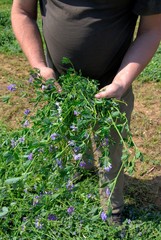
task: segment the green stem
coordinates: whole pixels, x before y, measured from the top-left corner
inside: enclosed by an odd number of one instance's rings
[[[127,147],[120,132],[118,129],[118,128],[113,119],[110,112],[108,112],[110,117],[111,117],[112,123],[120,138],[122,142],[124,147],[127,149]]]
[[[112,189],[110,189],[110,194],[108,200],[109,203],[111,198],[111,197],[114,191],[118,178],[123,168],[124,164],[122,163],[118,172],[115,178],[114,177],[114,181],[112,185]]]

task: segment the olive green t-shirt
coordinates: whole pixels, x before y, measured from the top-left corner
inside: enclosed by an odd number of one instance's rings
[[[43,33],[47,48],[47,61],[49,66],[54,68],[58,74],[64,73],[66,69],[62,62],[62,58],[65,57],[69,58],[77,71],[81,70],[82,74],[87,77],[97,79],[101,82],[101,87],[112,81],[112,80],[116,73],[127,50],[133,39],[133,35],[138,15],[147,15],[161,13],[161,0],[40,0],[43,23]]]

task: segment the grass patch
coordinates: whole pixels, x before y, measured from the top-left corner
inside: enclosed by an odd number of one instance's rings
[[[11,26],[10,15],[10,11],[8,10],[6,11],[0,11],[0,51],[1,53],[10,54],[17,54],[22,52],[13,33]]]
[[[108,225],[100,219],[100,213],[98,187],[98,180],[97,176],[89,175],[83,181],[76,184],[76,190],[71,193],[65,191],[59,192],[56,185],[60,182],[60,178],[56,179],[56,175],[52,169],[54,168],[54,163],[52,158],[49,159],[49,153],[43,158],[42,151],[36,161],[33,161],[31,168],[23,157],[17,160],[19,154],[23,154],[21,150],[18,155],[12,149],[8,150],[4,154],[0,162],[1,183],[0,212],[3,216],[1,220],[0,239],[7,240],[13,239],[17,240],[21,239],[25,240],[32,239],[58,239],[62,240],[67,239],[87,239],[91,240],[100,239],[117,239],[136,239],[140,240],[149,239],[160,239],[161,215],[155,205],[155,193],[158,191],[156,187],[158,185],[150,180],[140,179],[133,177],[126,176],[125,200],[126,204],[124,216],[124,223],[123,227],[113,227]],[[1,144],[8,146],[13,135],[3,125],[0,132]],[[11,99],[5,105],[13,107],[12,102],[17,95],[22,99],[22,84],[18,84],[19,88],[10,95]],[[38,128],[37,134],[31,133],[33,141],[31,145],[27,139],[30,148],[35,148],[40,142],[35,140],[42,128]],[[69,206],[75,207],[75,212],[70,216],[66,213]],[[20,137],[20,130],[14,130],[14,134]],[[48,125],[48,121],[44,118],[40,123]],[[30,168],[28,176],[21,174]],[[24,113],[24,107],[21,100],[21,109]],[[27,144],[22,150],[26,152]],[[39,113],[43,116],[43,111]],[[9,182],[2,184],[6,180]],[[40,145],[44,146],[43,141]],[[19,179],[20,176],[25,178]],[[154,196],[153,200],[150,196]],[[139,117],[139,122],[142,121]],[[144,117],[143,124],[145,124]]]
[[[25,187],[23,181],[7,185],[7,189],[0,188],[0,214],[5,217],[1,217],[0,232],[0,240],[20,240],[37,239],[58,240],[71,239],[78,240],[87,239],[91,240],[98,239],[113,240],[122,239],[149,240],[153,239],[160,240],[161,216],[160,210],[156,206],[161,206],[160,199],[161,199],[160,184],[161,180],[160,176],[161,172],[160,167],[161,162],[159,150],[160,114],[160,101],[158,97],[160,93],[160,84],[161,75],[160,68],[161,56],[160,58],[161,46],[158,50],[151,62],[139,77],[139,82],[134,86],[136,95],[136,104],[135,111],[132,121],[132,130],[139,147],[145,154],[145,162],[138,162],[136,172],[133,177],[126,176],[125,197],[126,206],[125,209],[125,219],[123,227],[114,228],[101,221],[99,214],[99,198],[97,188],[98,180],[96,176],[89,176],[83,181],[76,186],[79,190],[74,198],[63,198],[63,194],[58,196],[53,184],[55,176],[51,171],[51,167],[54,161],[39,161],[34,165],[34,169]],[[34,93],[33,89],[27,87],[26,82],[29,71],[29,67],[12,33],[10,21],[10,12],[11,0],[1,0],[0,3],[0,18],[0,49],[1,53],[0,60],[3,64],[0,70],[0,78],[1,82],[0,91],[0,134],[1,144],[8,134],[8,141],[10,141],[11,131],[19,127],[25,108],[35,109],[30,101]],[[23,165],[21,161],[17,162],[13,160],[14,155],[9,151],[5,157],[6,161],[0,160],[0,170],[3,178],[11,178],[21,172]],[[74,205],[76,212],[70,219],[67,215],[66,210],[69,204]],[[8,85],[13,83],[17,84],[17,90],[11,94],[6,90]],[[50,179],[48,187],[54,189],[53,194],[49,191],[45,191],[46,178]],[[38,171],[46,176],[41,179],[38,176]],[[59,217],[56,222],[53,215],[58,215]],[[0,186],[2,183],[2,179],[0,179]],[[86,204],[83,209],[81,205]],[[38,204],[32,204],[38,201]]]
[[[157,82],[161,82],[161,72],[160,68],[161,64],[161,43],[156,53],[151,61],[148,65],[140,75],[139,78],[138,76],[139,81],[146,82],[150,82],[152,81]]]
[[[0,9],[4,9],[2,10],[0,10],[0,52],[6,54],[22,54],[22,51],[14,35],[11,25],[11,7],[12,1],[10,0],[6,1],[1,1],[0,5]],[[41,24],[41,20],[39,17],[38,22],[39,27]]]
[[[12,1],[13,0],[1,0],[0,3],[0,9],[3,9],[3,11],[6,11],[11,9]]]

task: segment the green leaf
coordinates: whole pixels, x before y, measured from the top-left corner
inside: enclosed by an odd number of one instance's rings
[[[109,186],[109,182],[106,182],[104,183],[99,187],[102,188]]]
[[[91,218],[92,221],[96,221],[100,218],[99,215],[96,215]]]
[[[11,201],[10,206],[14,206],[18,203],[15,202],[12,202]]]
[[[138,159],[140,159],[142,162],[143,158],[143,155],[138,149],[135,154],[135,158]]]
[[[4,158],[8,161],[10,161],[14,159],[13,154],[11,151],[6,151],[3,155]]]
[[[71,64],[71,62],[68,58],[64,57],[63,56],[62,63],[65,64]]]
[[[52,198],[55,199],[59,197],[60,195],[60,193],[56,193],[52,195]]]
[[[111,114],[112,118],[113,116],[114,118],[119,116],[120,114],[120,112],[118,111],[114,111],[116,112],[112,112]]]
[[[4,212],[0,212],[0,217],[2,217],[6,215],[8,213]]]
[[[24,168],[25,167],[27,167],[31,164],[31,160],[27,160],[27,161],[23,163]]]
[[[21,180],[23,178],[21,177],[16,177],[14,178],[10,178],[6,180],[5,179],[5,184],[13,184]]]
[[[5,216],[8,212],[8,208],[6,207],[2,207],[2,211],[0,213],[0,217],[1,217]]]
[[[89,213],[90,214],[94,214],[98,211],[98,207],[93,207]]]
[[[108,205],[108,209],[107,214],[109,218],[112,214],[112,208],[110,202]]]
[[[10,95],[6,95],[1,97],[2,101],[2,102],[7,103],[8,103],[11,97]]]

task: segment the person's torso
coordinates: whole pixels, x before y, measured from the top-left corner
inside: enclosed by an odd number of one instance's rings
[[[136,21],[137,16],[132,13],[133,4],[134,0],[41,0],[41,5],[43,20],[43,31],[46,43],[53,63],[60,73],[63,72],[63,66],[61,63],[63,57],[69,58],[73,63],[76,69],[82,71],[83,75],[95,78],[100,79],[109,72],[109,76],[112,72],[116,72],[127,49],[131,42]]]

